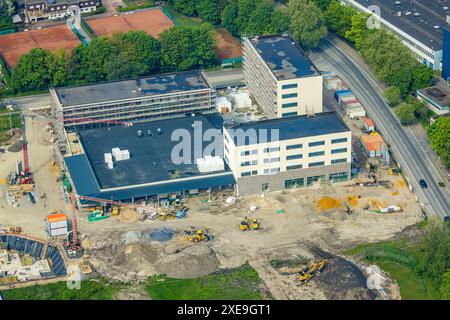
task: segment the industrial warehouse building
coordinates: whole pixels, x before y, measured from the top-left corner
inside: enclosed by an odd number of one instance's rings
[[[311,117],[307,116],[301,116],[245,123],[233,126],[229,126],[224,129],[224,159],[232,171],[237,182],[237,191],[239,195],[258,194],[267,191],[278,191],[286,189],[301,187],[307,187],[317,182],[334,182],[350,180],[352,135],[350,130],[335,112],[324,112]]]
[[[289,36],[259,36],[251,39],[243,37],[244,59],[244,78],[250,91],[260,106],[269,117],[284,117],[318,113],[323,112],[323,78],[305,56],[302,51]]]
[[[231,188],[232,193],[235,181],[232,173],[227,166],[217,171],[200,172],[196,161],[203,155],[196,155],[194,146],[198,146],[202,152],[210,142],[203,142],[203,136],[197,136],[196,127],[204,132],[210,130],[217,132],[220,138],[223,121],[220,115],[215,113],[206,115],[186,116],[177,118],[139,123],[132,126],[111,126],[107,127],[83,128],[69,134],[69,147],[71,156],[64,158],[69,175],[78,195],[110,200],[131,201],[154,198],[165,198],[177,195],[196,194],[203,191],[212,191],[227,188]],[[187,163],[175,163],[172,153],[179,141],[173,138],[178,132],[185,133],[190,139],[189,148],[182,151],[190,155]],[[130,155],[129,159],[114,162],[114,166],[110,169],[105,162],[105,154],[110,153],[113,148],[117,148],[128,151]],[[212,152],[212,156],[223,157],[223,140],[219,138],[217,152]],[[73,147],[74,135],[78,137],[78,147]]]
[[[411,51],[418,60],[434,70],[438,70],[442,69],[443,55],[443,29],[450,20],[450,7],[448,1],[436,0],[417,0],[413,1],[405,0],[398,1],[374,0],[339,0],[344,4],[350,5],[362,12],[377,15],[381,26],[393,32]]]

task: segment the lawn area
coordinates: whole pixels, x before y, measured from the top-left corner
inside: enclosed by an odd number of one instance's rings
[[[137,0],[133,1],[127,0],[123,0],[123,1],[126,6],[127,7],[120,7],[120,6],[116,8],[119,12],[124,12],[131,11],[148,8],[153,7],[156,5],[156,4],[154,0]]]
[[[188,17],[183,15],[175,10],[172,5],[167,5],[163,8],[166,9],[173,18],[173,20],[176,25],[180,25],[190,27],[201,25],[202,21],[200,18],[192,17]]]
[[[189,299],[210,300],[224,299],[225,300],[243,300],[241,299],[255,300],[262,299],[261,291],[259,286],[261,281],[256,271],[250,265],[246,264],[238,268],[219,271],[209,275],[194,279],[174,279],[161,276],[155,276],[148,279],[145,287],[151,298],[157,300],[185,300]]]
[[[0,110],[0,145],[7,141],[9,137],[6,133],[10,128],[10,124],[9,113],[8,109],[4,108],[3,108],[1,109]],[[18,113],[13,113],[15,114],[11,114],[12,127],[15,128],[20,127],[21,124],[20,119],[20,114]]]
[[[2,292],[7,300],[112,300],[117,291],[118,291],[126,286],[125,284],[113,283],[109,283],[105,280],[101,279],[102,280],[91,280],[82,282],[80,290],[75,290],[68,289],[65,281],[43,285],[37,285],[29,287],[7,290]]]
[[[364,262],[370,264],[374,264],[378,266],[385,272],[389,274],[399,285],[402,299],[407,300],[420,300],[439,299],[439,295],[433,287],[430,280],[417,275],[414,269],[421,256],[418,243],[413,243],[406,240],[397,240],[395,241],[387,241],[374,244],[363,244],[344,252],[345,255],[354,257],[356,256],[361,257]]]

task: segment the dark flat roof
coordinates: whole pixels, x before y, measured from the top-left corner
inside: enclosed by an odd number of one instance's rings
[[[423,95],[427,97],[433,101],[437,104],[438,104],[444,109],[448,109],[448,107],[450,100],[450,84],[443,80],[440,80],[435,86],[418,90],[418,93]]]
[[[61,103],[66,106],[80,105],[85,104],[111,101],[134,98],[193,90],[207,89],[209,87],[200,71],[190,71],[192,72],[174,73],[154,76],[136,79],[109,82],[73,87],[56,88],[55,90]]]
[[[351,131],[336,112],[325,112],[323,113],[319,113],[312,117],[305,116],[300,116],[265,120],[254,122],[243,123],[238,125],[226,127],[234,139],[236,145],[240,146],[253,144],[258,142],[246,140],[245,138],[245,144],[242,139],[238,139],[232,135],[229,129],[237,130],[240,129],[246,130],[250,129],[261,130],[267,130],[267,142],[273,141],[277,141],[277,139],[271,139],[270,130],[278,130],[279,140],[287,140],[299,138],[323,135]],[[258,140],[263,136],[257,133],[257,138]]]
[[[443,29],[446,25],[446,17],[450,12],[450,2],[447,0],[400,0],[401,5],[396,5],[394,0],[354,0],[367,8],[369,5],[377,5],[381,10],[381,17],[404,32],[430,48],[437,51],[441,50],[443,45]],[[402,12],[401,16],[397,16],[399,11]],[[436,30],[434,26],[440,26]],[[443,9],[447,6],[447,10]]]
[[[121,126],[114,126],[81,130],[78,132],[88,161],[100,189],[121,187],[206,175],[199,172],[195,163],[194,140],[200,142],[194,134],[194,122],[197,129],[201,124],[203,134],[207,129],[222,130],[223,118],[217,113],[206,115],[201,115],[140,123],[129,127]],[[174,164],[171,159],[172,150],[180,141],[171,141],[172,134],[177,128],[189,133],[191,141],[191,164]],[[111,153],[112,148],[117,147],[123,150],[129,150],[131,156],[129,160],[114,162],[114,169],[109,169],[104,161],[104,153]],[[218,148],[220,153],[218,156],[223,157],[223,136],[219,133]],[[143,130],[144,136],[139,138],[136,134],[138,130]],[[202,150],[212,142],[205,141],[202,145]],[[84,189],[93,189],[95,184],[88,184]],[[157,128],[162,128],[162,134],[157,134]],[[153,134],[152,138],[148,133],[149,129]]]
[[[318,73],[312,65],[308,58],[306,58],[301,50],[290,37],[276,36],[261,36],[249,40],[251,42],[274,75],[279,80],[285,80],[304,77],[308,76],[317,75]]]

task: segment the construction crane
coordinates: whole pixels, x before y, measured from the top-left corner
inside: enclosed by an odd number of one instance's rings
[[[21,124],[23,133],[22,136],[23,144],[22,142],[23,162],[24,167],[22,172],[20,172],[19,183],[22,184],[29,184],[33,183],[33,180],[30,171],[29,165],[28,148],[28,143],[26,137],[26,133],[25,116],[21,115]]]
[[[72,218],[71,216],[72,229],[71,233],[72,235],[72,239],[69,239],[69,234],[68,232],[66,246],[67,253],[69,258],[79,258],[82,254],[82,249],[80,240],[78,239],[77,230],[77,225],[75,211],[75,198],[73,192],[71,195],[71,212]]]

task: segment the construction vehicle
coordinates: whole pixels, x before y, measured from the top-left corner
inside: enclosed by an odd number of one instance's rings
[[[112,211],[111,215],[114,216],[118,216],[119,214],[119,208],[118,206],[114,206],[112,207]]]
[[[243,231],[254,230],[258,230],[260,229],[260,225],[257,219],[256,218],[250,219],[246,217],[244,217],[240,224],[240,230]]]
[[[93,270],[92,269],[90,265],[87,261],[82,261],[84,262],[80,263],[79,268],[80,266],[80,271],[84,274],[88,274],[92,273]]]
[[[346,210],[348,215],[352,214],[353,212],[349,204],[345,201],[342,202],[345,207]]]
[[[304,270],[301,270],[297,275],[299,279],[302,284],[306,284],[312,277],[312,275],[311,274]],[[308,269],[307,267],[306,270]]]
[[[75,198],[73,192],[70,197],[71,203],[71,207],[72,219],[71,217],[72,228],[71,232],[68,232],[67,236],[67,240],[65,244],[66,252],[67,250],[68,257],[73,259],[78,258],[82,255],[83,251],[82,249],[80,240],[78,239],[77,230],[77,225],[75,213]],[[72,236],[70,240],[70,235]]]
[[[9,233],[14,234],[21,234],[22,232],[22,228],[20,227],[9,227]]]
[[[190,241],[197,243],[202,241],[207,242],[213,239],[209,229],[205,228],[206,229],[198,229],[192,228],[195,230],[185,230],[184,232]]]
[[[396,168],[390,167],[389,168],[389,174],[392,175],[398,175],[398,170]]]
[[[304,269],[298,273],[297,274],[298,278],[302,284],[305,284],[312,279],[312,278],[316,272],[322,272],[326,265],[327,265],[328,261],[327,259],[324,259],[313,263],[311,266]]]

